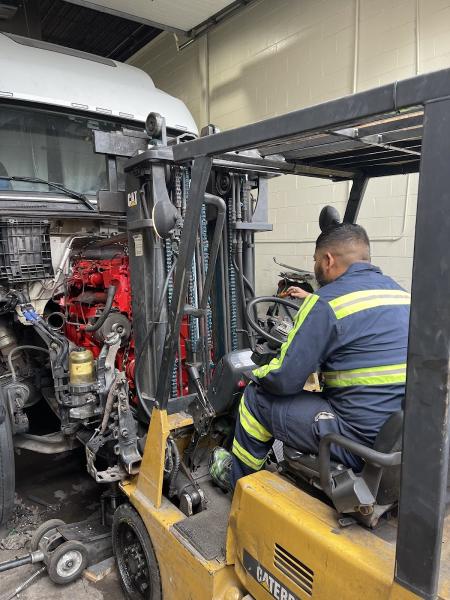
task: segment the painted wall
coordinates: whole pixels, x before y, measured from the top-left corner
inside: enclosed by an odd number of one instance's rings
[[[424,72],[450,66],[450,0],[260,0],[225,22],[179,53],[174,37],[167,33],[153,41],[129,61],[150,73],[158,87],[180,98],[188,105],[200,127],[211,121],[222,129],[235,127]],[[311,270],[314,241],[318,233],[318,215],[323,204],[332,203],[343,213],[349,188],[347,183],[331,184],[317,180],[284,176],[272,181],[270,185],[271,200],[270,217],[274,225],[274,232],[258,235],[257,252],[257,292],[270,292],[279,270],[272,260],[273,255],[283,262]],[[358,222],[366,227],[371,238],[373,262],[405,286],[410,286],[417,188],[417,175],[384,178],[370,182]]]

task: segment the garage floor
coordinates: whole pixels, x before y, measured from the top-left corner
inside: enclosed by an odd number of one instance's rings
[[[27,554],[29,540],[34,529],[41,523],[52,518],[60,518],[69,523],[82,520],[99,510],[99,499],[101,490],[84,470],[83,454],[45,456],[23,451],[16,459],[16,487],[17,491],[15,512],[7,527],[0,531],[0,561]],[[62,587],[56,585],[44,574],[27,589],[19,595],[19,600],[57,600],[69,597],[73,600],[123,600],[124,596],[120,588],[116,573],[114,571],[102,581],[96,584],[91,583],[83,578],[72,584]],[[5,598],[37,569],[38,565],[28,565],[0,575],[0,600]]]

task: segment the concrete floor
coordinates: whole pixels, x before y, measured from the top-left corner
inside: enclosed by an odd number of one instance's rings
[[[52,518],[61,518],[67,523],[81,521],[99,510],[99,498],[102,490],[85,471],[83,454],[74,453],[65,455],[47,456],[39,455],[23,451],[20,456],[16,456],[16,506],[14,514],[7,527],[0,532],[0,561],[27,554],[29,539],[34,529],[41,523]],[[125,596],[121,590],[116,573],[112,572],[101,582],[94,584],[83,578],[66,586],[56,586],[45,573],[26,590],[20,593],[19,600],[55,600],[66,598],[73,600],[124,600]],[[4,599],[37,569],[38,565],[28,565],[0,575],[0,600]]]

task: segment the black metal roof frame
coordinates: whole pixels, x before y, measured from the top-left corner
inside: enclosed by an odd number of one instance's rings
[[[450,71],[444,70],[385,85],[378,88],[292,112],[287,114],[180,145],[174,149],[174,157],[176,161],[190,160],[202,155],[219,156],[225,152],[258,149],[263,157],[281,156],[299,174],[314,175],[314,169],[318,169],[316,176],[344,180],[363,175],[370,177],[414,172],[419,170],[420,155],[423,121],[423,105],[431,100],[445,96],[450,92]]]
[[[176,162],[193,161],[192,180],[174,285],[176,291],[169,315],[170,326],[165,345],[157,396],[160,406],[166,407],[168,394],[165,372],[170,373],[182,312],[175,299],[184,297],[187,270],[191,262],[196,228],[213,158],[222,156],[227,152],[257,149],[265,156],[282,155],[285,161],[279,163],[279,172],[289,172],[338,180],[354,180],[345,216],[346,221],[354,221],[369,177],[420,171],[416,226],[405,406],[402,473],[395,578],[398,583],[424,598],[437,598],[449,457],[449,401],[450,311],[447,304],[450,293],[450,245],[447,240],[450,226],[450,69],[419,76],[279,116],[271,119],[173,146],[173,157]],[[244,160],[251,163],[256,160],[245,155]],[[261,167],[265,159],[257,159]]]

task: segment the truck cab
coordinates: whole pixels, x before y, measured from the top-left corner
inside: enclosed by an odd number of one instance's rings
[[[55,396],[55,374],[47,361],[48,347],[44,339],[18,306],[17,295],[33,309],[51,337],[65,338],[66,351],[88,352],[88,362],[97,360],[113,325],[131,334],[131,300],[124,218],[117,205],[125,205],[125,181],[124,164],[129,157],[151,145],[144,128],[148,113],[163,114],[167,139],[175,142],[179,137],[193,139],[198,135],[196,124],[183,102],[157,89],[149,76],[139,69],[105,58],[12,34],[0,33],[0,276],[0,384],[6,417],[0,426],[0,451],[8,460],[2,460],[0,522],[5,521],[11,511],[14,494],[14,471],[13,446],[49,454],[67,450],[85,441],[82,432],[98,419],[92,398],[98,391],[85,389],[76,402],[64,408]],[[61,422],[61,431],[36,436],[28,408],[46,402]],[[91,320],[96,321],[105,305],[107,290],[115,285],[117,292],[111,307],[113,314],[101,330],[85,331]],[[128,360],[130,382],[133,368],[133,344],[123,342],[116,350],[119,361]],[[120,149],[111,156],[104,150],[105,142],[125,140],[134,139],[134,145],[121,155]],[[68,376],[62,384],[70,387]],[[107,241],[114,238],[113,247]]]

